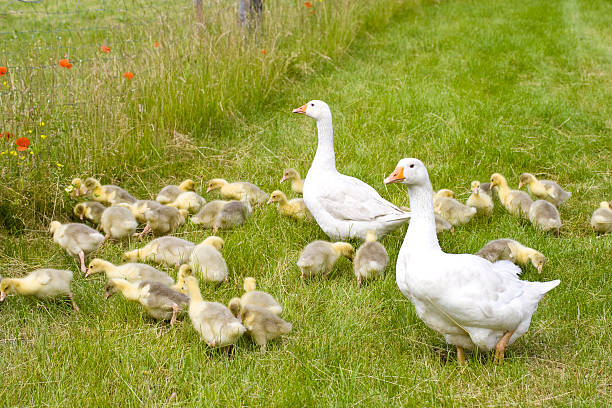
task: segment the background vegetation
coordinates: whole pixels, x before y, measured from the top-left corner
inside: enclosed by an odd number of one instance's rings
[[[289,116],[290,110],[313,98],[327,100],[334,114],[338,169],[366,181],[397,204],[408,204],[405,190],[380,182],[402,157],[415,156],[427,163],[435,188],[453,188],[461,199],[467,198],[471,179],[487,180],[493,171],[504,173],[515,187],[523,170],[554,179],[574,193],[561,212],[564,225],[560,239],[535,231],[530,225],[508,215],[498,204],[491,220],[478,220],[439,238],[447,252],[475,252],[490,239],[511,237],[543,252],[549,259],[540,277],[531,267],[524,269],[525,280],[561,279],[563,283],[544,299],[528,333],[511,347],[505,365],[495,368],[489,355],[473,355],[467,367],[457,367],[453,350],[421,322],[395,285],[395,262],[405,228],[383,239],[392,259],[386,276],[358,291],[350,263],[342,260],[331,280],[302,283],[295,263],[304,244],[324,236],[317,226],[280,219],[273,208],[259,208],[244,228],[223,234],[231,282],[218,290],[202,284],[205,297],[223,302],[240,293],[243,276],[256,276],[260,286],[279,298],[295,330],[262,356],[247,338],[239,342],[232,360],[204,347],[187,319],[173,329],[148,320],[137,307],[118,298],[103,302],[101,278],[85,279],[77,272],[73,290],[82,313],[74,314],[67,303],[9,297],[0,307],[0,402],[8,406],[122,405],[277,406],[569,405],[610,406],[610,278],[612,245],[609,237],[595,237],[587,223],[598,202],[612,197],[609,163],[612,149],[612,4],[604,1],[453,1],[437,3],[394,0],[314,1],[311,9],[299,1],[268,1],[257,32],[240,32],[234,2],[206,2],[203,24],[194,17],[190,2],[139,1],[45,1],[36,6],[10,1],[0,6],[0,64],[10,69],[0,80],[0,131],[28,137],[33,142],[26,153],[0,155],[0,275],[19,276],[34,268],[48,266],[78,269],[72,259],[53,243],[46,231],[51,219],[69,220],[73,203],[62,190],[74,176],[94,176],[120,185],[142,198],[152,198],[163,185],[191,177],[202,183],[213,177],[253,181],[269,192],[278,188],[283,166],[291,166],[306,174],[316,146],[312,121]],[[139,246],[135,241],[107,244],[94,255],[118,263],[121,252]],[[197,243],[210,233],[187,224],[178,234]],[[74,66],[68,70],[57,65],[60,58],[69,58]],[[14,145],[0,140],[0,152],[14,150]],[[121,77],[127,71],[135,73],[132,81]]]

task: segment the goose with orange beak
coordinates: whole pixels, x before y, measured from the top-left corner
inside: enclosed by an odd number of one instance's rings
[[[443,335],[447,343],[456,345],[458,363],[465,363],[464,350],[470,350],[477,346],[481,351],[495,350],[495,363],[503,362],[505,349],[527,331],[533,314],[543,296],[559,284],[559,280],[547,282],[530,282],[519,280],[520,268],[508,261],[491,262],[481,257],[469,254],[452,254],[443,252],[437,240],[432,188],[426,167],[419,159],[404,158],[384,183],[400,182],[407,186],[412,218],[397,259],[396,270],[396,281],[401,292],[412,302],[419,317],[427,326]]]
[[[320,227],[333,240],[344,240],[350,237],[354,237],[365,240],[368,231],[375,231],[377,236],[381,236],[399,227],[409,220],[410,212],[405,212],[393,204],[382,198],[376,190],[359,179],[342,174],[336,170],[333,137],[332,115],[329,107],[325,102],[318,100],[313,100],[293,111],[293,113],[302,114],[312,118],[316,121],[318,133],[318,144],[316,153],[311,166],[304,181],[303,192],[303,198],[306,206]]]

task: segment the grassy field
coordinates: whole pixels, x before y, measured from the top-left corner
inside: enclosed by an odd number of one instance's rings
[[[242,277],[252,276],[284,305],[284,318],[293,323],[293,333],[269,345],[265,356],[246,338],[239,341],[232,359],[206,348],[187,318],[173,328],[149,320],[138,307],[116,296],[106,303],[102,295],[103,278],[77,275],[72,287],[82,312],[73,314],[68,303],[9,297],[0,307],[0,406],[167,406],[570,406],[608,406],[612,403],[611,236],[596,237],[589,228],[589,217],[600,201],[612,199],[612,6],[608,1],[449,1],[438,4],[389,1],[382,12],[373,1],[346,14],[335,12],[326,0],[315,3],[317,24],[304,23],[312,14],[286,10],[285,2],[271,2],[261,38],[247,38],[245,47],[234,46],[210,63],[209,30],[217,36],[227,13],[193,33],[178,17],[183,11],[168,14],[169,31],[153,25],[129,33],[140,50],[135,65],[121,65],[123,60],[95,62],[72,82],[66,70],[30,71],[40,94],[46,74],[82,102],[78,109],[46,106],[39,117],[31,107],[42,100],[0,98],[1,126],[21,136],[31,129],[39,150],[28,166],[1,157],[0,199],[4,225],[0,230],[0,275],[17,277],[38,266],[78,269],[76,264],[45,232],[50,219],[68,220],[73,204],[62,191],[73,176],[96,175],[104,182],[117,182],[140,198],[151,198],[165,184],[192,176],[203,194],[211,177],[253,181],[267,191],[278,189],[283,167],[291,166],[306,174],[316,147],[314,122],[289,112],[312,98],[328,101],[334,115],[337,166],[340,171],[361,178],[398,205],[409,205],[405,189],[381,184],[401,157],[419,157],[428,167],[434,188],[453,188],[461,200],[468,197],[470,180],[486,181],[493,172],[502,172],[515,187],[522,171],[553,179],[574,193],[560,213],[564,224],[559,238],[536,231],[531,225],[509,215],[497,203],[493,218],[477,220],[439,237],[446,252],[475,252],[489,240],[508,236],[543,252],[549,258],[541,276],[531,267],[524,268],[524,280],[561,280],[561,284],[543,299],[527,334],[510,347],[504,366],[494,366],[490,354],[470,355],[467,367],[457,366],[454,350],[422,323],[395,284],[395,262],[406,228],[382,239],[392,259],[385,277],[358,290],[349,261],[341,259],[330,281],[301,282],[295,261],[308,241],[326,238],[316,225],[279,218],[273,207],[257,208],[245,227],[222,233],[231,281],[218,289],[202,284],[204,298],[224,302],[241,293]],[[205,72],[221,75],[234,52],[262,67],[260,71],[230,67],[226,79],[214,81]],[[135,241],[107,244],[94,255],[117,263],[123,251],[139,246]],[[15,66],[37,57],[25,51],[36,42],[1,46],[2,52],[25,50],[13,57]],[[18,15],[5,17],[13,30],[31,30],[51,23],[49,15],[16,29]],[[188,223],[177,235],[198,242],[210,234]],[[270,36],[271,24],[283,11],[293,18]],[[78,40],[96,48],[103,39],[89,34]],[[130,69],[136,73],[133,83],[122,82],[121,73]],[[261,62],[275,53],[270,45],[278,37],[279,53],[272,62]],[[183,48],[168,45],[190,32]],[[28,81],[13,74],[4,77],[27,87]],[[140,65],[149,71],[142,79],[133,67]],[[93,24],[81,15],[70,24]],[[160,40],[160,51],[149,45]]]

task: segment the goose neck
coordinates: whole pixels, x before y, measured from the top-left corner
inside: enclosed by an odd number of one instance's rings
[[[433,206],[433,192],[430,182],[426,185],[422,186],[412,186],[408,187],[408,191],[412,216],[405,239],[409,244],[408,248],[412,251],[419,252],[423,250],[436,250],[441,251],[436,234],[435,216]]]
[[[313,163],[313,167],[329,170],[335,170],[335,157],[333,141],[333,126],[331,117],[327,118],[323,118],[317,121],[318,139],[318,144],[316,154]]]

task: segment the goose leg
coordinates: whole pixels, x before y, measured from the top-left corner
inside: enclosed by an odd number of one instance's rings
[[[73,308],[75,312],[79,312],[79,309],[75,302],[73,298],[73,294],[70,292],[69,291],[68,296],[72,304]]]
[[[362,280],[360,275],[357,279],[359,289],[360,287],[361,289],[362,284]]]
[[[459,365],[464,365],[466,364],[464,351],[462,347],[458,346],[456,346],[457,352],[457,360]]]
[[[85,273],[87,272],[87,269],[85,265],[85,255],[83,251],[81,250],[78,254],[81,266],[81,270],[84,274]]]
[[[148,224],[147,224],[141,233],[138,235],[138,239],[141,240],[142,240],[142,237],[146,235],[151,229],[150,225]]]
[[[173,304],[172,306],[173,312],[172,317],[170,321],[170,325],[172,326],[175,324],[179,308],[177,304]]]
[[[111,234],[109,233],[111,232],[107,232],[104,237],[104,241],[102,242],[106,242],[109,239]]]
[[[499,364],[503,363],[505,350],[511,337],[514,332],[514,330],[512,331],[506,332],[502,338],[499,341],[496,346],[495,358],[494,360],[495,364]]]

